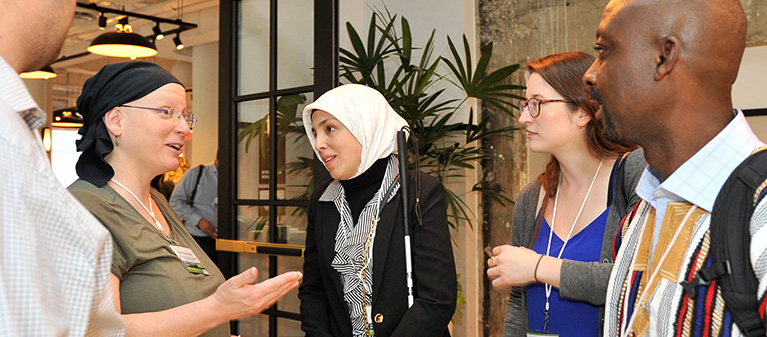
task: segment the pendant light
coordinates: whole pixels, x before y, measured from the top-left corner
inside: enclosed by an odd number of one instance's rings
[[[57,77],[57,75],[53,69],[49,66],[45,66],[38,70],[27,72],[22,73],[18,76],[25,79],[48,79]]]
[[[91,53],[105,56],[130,58],[134,59],[138,57],[150,57],[156,55],[157,51],[154,45],[146,38],[138,34],[132,32],[132,28],[128,22],[127,16],[119,20],[119,23],[115,26],[116,30],[113,32],[103,33],[93,40],[87,50]]]

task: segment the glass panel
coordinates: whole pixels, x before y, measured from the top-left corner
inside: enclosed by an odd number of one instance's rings
[[[278,159],[278,190],[277,195],[278,199],[308,200],[313,187],[312,180],[313,152],[302,123],[302,114],[303,108],[314,100],[312,92],[292,95],[282,96],[277,99],[278,120],[278,137],[279,141],[278,148],[279,154]],[[287,176],[284,175],[287,168]]]
[[[301,245],[305,245],[307,221],[306,207],[277,207],[278,211],[278,237],[277,242],[290,244]]]
[[[295,288],[285,295],[282,299],[277,302],[277,306],[278,310],[296,313],[299,313],[300,309],[300,303],[298,297],[298,288]],[[292,257],[278,256],[278,273],[284,273],[290,271],[303,271],[303,257]]]
[[[306,207],[276,207],[278,214],[278,231],[276,241],[272,240],[271,227],[269,220],[269,208],[266,206],[238,206],[238,234],[237,239],[247,241],[267,242],[300,245],[305,245],[307,220],[306,215]]]
[[[314,15],[313,2],[304,0],[281,0],[278,5],[277,30],[277,63],[278,89],[310,85],[313,84],[313,28],[314,24],[313,19]]]
[[[305,335],[301,330],[300,326],[301,322],[293,320],[281,318],[277,318],[278,331],[278,335],[286,337],[296,337]]]
[[[238,141],[238,159],[237,168],[238,172],[237,193],[239,199],[269,199],[269,116],[269,103],[268,98],[254,101],[238,103]]]
[[[238,53],[237,57],[238,67],[238,95],[242,95],[266,91],[269,87],[269,52],[270,46],[269,33],[270,29],[269,0],[243,0],[239,2],[239,14],[237,26],[238,44]]]
[[[237,206],[237,217],[238,227],[237,240],[250,241],[268,242],[269,216],[268,206]],[[245,255],[252,255],[250,254],[242,254]]]
[[[269,336],[269,316],[265,314],[260,314],[258,315],[252,316],[238,321],[240,336],[245,337],[260,337]]]

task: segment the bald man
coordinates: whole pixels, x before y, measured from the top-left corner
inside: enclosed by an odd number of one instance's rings
[[[126,330],[112,299],[111,281],[112,243],[110,234],[90,213],[65,190],[54,176],[40,139],[39,127],[45,124],[46,114],[37,106],[18,74],[39,69],[55,59],[67,34],[75,9],[75,0],[0,0],[0,336],[123,336]]]
[[[693,278],[698,270],[711,262],[709,255],[709,215],[720,189],[734,168],[762,144],[750,129],[741,111],[732,108],[731,89],[739,68],[746,41],[746,19],[739,0],[613,0],[607,5],[598,28],[596,48],[599,55],[583,79],[592,89],[592,96],[601,103],[606,135],[614,141],[638,144],[643,147],[649,167],[644,172],[637,187],[637,193],[642,199],[636,210],[624,219],[623,230],[616,242],[620,247],[608,287],[604,336],[741,336],[725,305],[717,282],[696,287],[694,292],[685,290],[680,284]],[[759,293],[753,295],[760,301],[763,318],[767,280],[767,240],[752,240],[750,249],[754,271],[759,278]],[[767,226],[756,217],[749,225],[753,237],[767,235]],[[759,201],[755,213],[767,210],[767,203]]]

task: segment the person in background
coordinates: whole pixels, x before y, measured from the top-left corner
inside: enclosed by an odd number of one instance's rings
[[[123,336],[126,327],[113,305],[109,269],[112,257],[112,241],[108,231],[64,189],[55,177],[41,141],[39,128],[46,123],[46,114],[38,106],[19,77],[19,73],[40,69],[56,58],[72,21],[76,1],[25,0],[0,0],[0,103],[0,336]]]
[[[407,174],[410,213],[414,299],[413,307],[408,307],[404,229],[402,215],[398,159],[393,153],[396,147],[396,135],[407,123],[392,108],[379,92],[363,85],[347,84],[329,91],[303,109],[303,122],[308,138],[333,179],[318,186],[311,197],[309,206],[304,269],[305,278],[299,290],[302,327],[307,336],[359,337],[364,336],[450,336],[447,327],[455,311],[457,292],[455,266],[449,232],[443,186],[440,181],[420,171],[410,170]]]
[[[550,55],[537,59],[527,65],[530,76],[527,83],[526,100],[521,101],[519,122],[524,125],[532,151],[551,155],[546,171],[522,190],[516,200],[512,232],[511,245],[495,247],[489,260],[487,274],[496,289],[505,290],[512,285],[503,336],[526,336],[528,332],[572,336],[598,336],[601,329],[601,313],[612,263],[612,245],[620,220],[639,201],[634,191],[639,175],[646,164],[640,150],[629,153],[632,147],[608,141],[603,135],[601,122],[597,118],[598,104],[589,98],[588,89],[580,79],[595,58],[581,51]]]
[[[605,120],[605,133],[610,139],[635,143],[643,147],[649,165],[642,174],[636,190],[641,199],[637,209],[628,216],[617,242],[621,243],[610,279],[607,295],[604,336],[744,336],[734,321],[730,305],[723,297],[722,278],[698,282],[698,271],[712,263],[713,239],[725,240],[710,235],[711,213],[716,199],[729,176],[744,159],[764,145],[752,131],[742,111],[733,108],[732,87],[738,75],[747,39],[747,19],[739,0],[612,0],[605,7],[597,32],[596,49],[600,54],[583,77],[584,83],[591,87],[593,96],[601,105]],[[740,292],[736,296],[758,301],[751,333],[764,334],[767,280],[767,228],[764,216],[767,206],[761,194],[753,197],[753,216],[750,223],[727,222],[738,233],[744,226],[751,236],[749,249],[753,271],[758,282],[758,293]],[[682,286],[691,281],[689,289]],[[737,273],[725,277],[739,277]]]
[[[177,169],[156,176],[152,179],[151,186],[163,194],[166,200],[170,200],[171,197],[176,185],[183,175],[189,168],[188,162],[183,154],[178,157],[179,165]]]
[[[115,304],[127,324],[127,335],[152,336],[230,336],[229,321],[257,314],[270,306],[290,290],[298,286],[301,272],[288,272],[254,285],[259,272],[252,267],[225,282],[222,274],[192,238],[161,194],[149,186],[153,176],[176,169],[185,138],[196,121],[193,115],[186,115],[186,97],[184,88],[175,77],[156,64],[138,61],[108,64],[95,75],[87,80],[77,101],[78,109],[85,119],[80,132],[83,136],[77,143],[78,150],[83,151],[75,167],[79,177],[68,189],[109,229],[115,242],[111,281]]]
[[[171,207],[183,221],[186,228],[198,244],[211,259],[214,264],[218,263],[216,247],[217,231],[218,159],[218,154],[213,163],[206,165],[201,165],[187,171],[176,186],[169,201]]]

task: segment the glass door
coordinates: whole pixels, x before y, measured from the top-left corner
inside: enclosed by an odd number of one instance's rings
[[[315,182],[327,179],[328,174],[316,160],[305,134],[301,119],[302,109],[320,94],[335,86],[337,79],[337,0],[242,0],[220,2],[220,81],[219,238],[216,249],[225,253],[220,258],[220,268],[229,277],[255,265],[259,270],[259,281],[286,271],[302,269],[308,200]],[[245,336],[301,336],[298,296],[295,289],[264,313],[233,324],[233,333]]]

